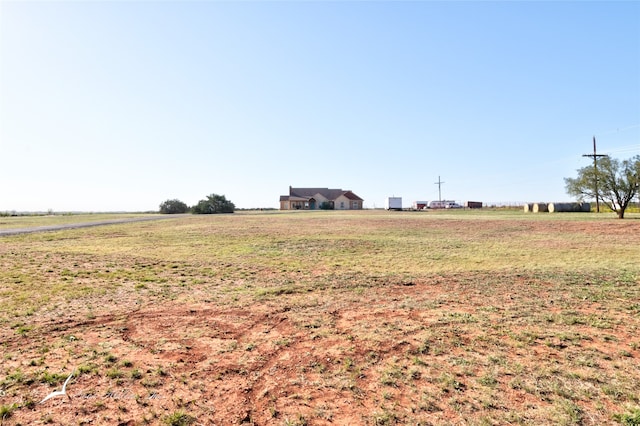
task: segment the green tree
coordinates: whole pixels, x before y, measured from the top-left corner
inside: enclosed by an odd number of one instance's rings
[[[192,211],[196,214],[205,214],[228,213],[233,213],[235,209],[235,205],[231,201],[226,199],[224,195],[211,194],[205,199],[199,201],[197,205],[193,207]]]
[[[598,193],[598,199],[608,206],[609,208],[617,213],[618,218],[623,219],[625,211],[638,190],[640,171],[640,156],[636,156],[630,159],[622,161],[608,157],[604,157],[598,160],[597,169],[592,165],[577,170],[578,178],[565,178],[566,190],[568,194],[575,196],[581,200],[585,198],[596,199],[595,189],[597,181]]]
[[[172,200],[167,200],[160,204],[160,213],[165,214],[178,214],[185,213],[189,211],[189,207],[183,202],[177,199],[170,199]]]

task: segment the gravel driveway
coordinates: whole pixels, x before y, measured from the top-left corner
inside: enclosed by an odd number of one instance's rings
[[[164,215],[160,216],[154,216],[138,218],[134,218],[116,219],[99,221],[52,225],[44,226],[20,228],[4,229],[0,230],[0,236],[6,236],[24,234],[72,229],[83,228],[125,223],[157,220],[173,218],[185,215]]]

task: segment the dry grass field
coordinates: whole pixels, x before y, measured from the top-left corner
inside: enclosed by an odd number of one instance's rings
[[[266,425],[570,425],[640,425],[640,216],[632,214],[622,222],[611,215],[581,214],[529,215],[519,212],[364,212],[238,213],[231,215],[193,216],[80,229],[0,237],[0,417],[2,425],[222,425],[243,424]],[[0,218],[0,228],[48,225],[49,219]],[[39,402],[60,387],[73,371],[66,395]]]

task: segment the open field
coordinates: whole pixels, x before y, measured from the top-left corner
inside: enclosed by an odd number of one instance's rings
[[[3,425],[70,424],[141,425],[147,424],[364,425],[503,425],[565,425],[640,424],[640,214],[630,214],[624,221],[604,214],[526,214],[519,212],[279,212],[200,216],[0,237],[0,416]],[[59,388],[72,371],[66,394],[39,404],[46,395]],[[28,226],[45,225],[45,217]]]

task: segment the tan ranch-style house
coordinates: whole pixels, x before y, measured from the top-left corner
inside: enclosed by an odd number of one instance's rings
[[[284,195],[280,196],[280,210],[316,210],[320,209],[351,210],[361,210],[363,207],[363,199],[358,196],[349,190],[322,188],[294,188],[289,186],[289,195]]]

